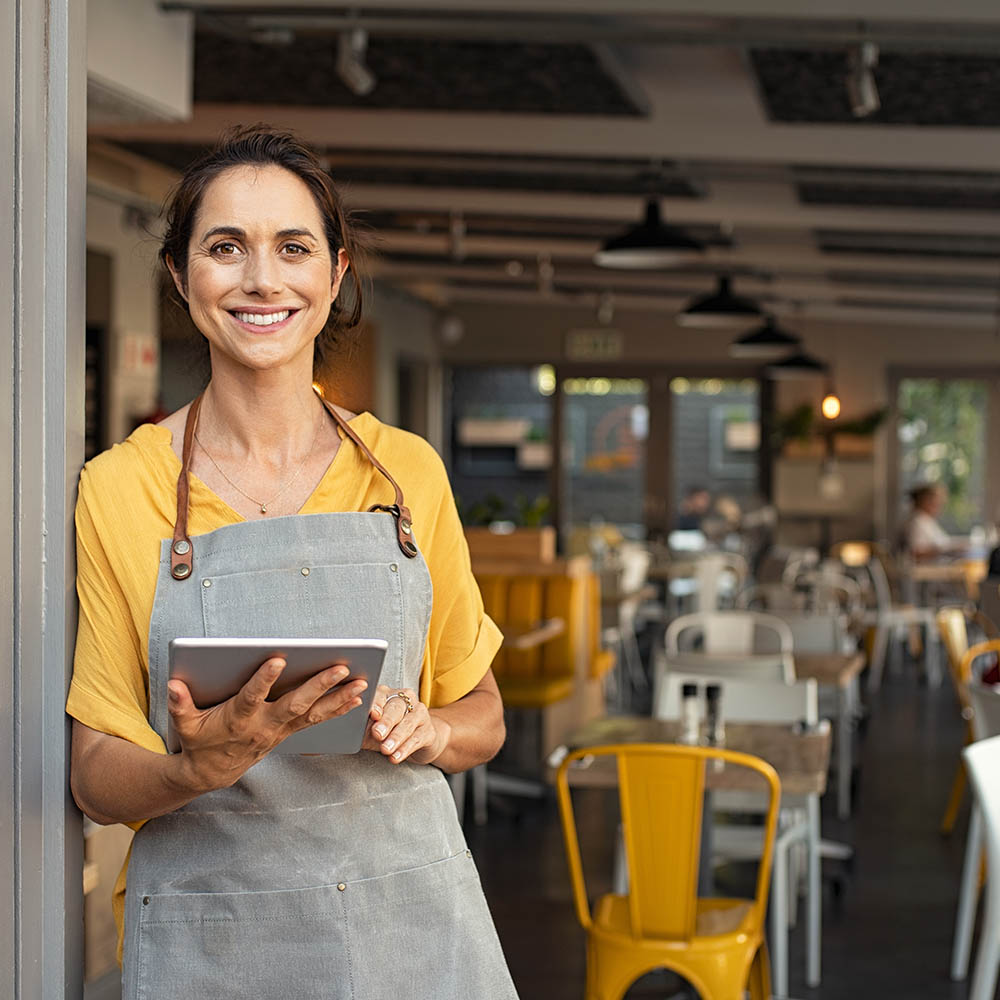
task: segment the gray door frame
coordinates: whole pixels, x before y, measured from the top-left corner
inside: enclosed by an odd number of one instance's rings
[[[0,101],[6,121],[0,132],[0,218],[12,221],[0,244],[0,301],[13,305],[2,313],[0,400],[5,416],[0,451],[7,474],[2,477],[5,530],[0,541],[4,569],[0,576],[0,757],[6,763],[0,775],[0,877],[6,903],[0,914],[0,995],[18,1000],[82,997],[83,987],[82,822],[68,792],[69,727],[64,711],[75,629],[75,608],[72,518],[77,476],[83,453],[86,121],[86,4],[80,0],[16,0],[0,5]]]

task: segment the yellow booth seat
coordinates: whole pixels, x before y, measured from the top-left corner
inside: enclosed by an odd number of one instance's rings
[[[542,708],[568,698],[574,691],[586,613],[586,576],[489,574],[477,575],[486,611],[502,629],[528,631],[549,619],[560,618],[565,624],[565,631],[534,648],[519,650],[508,647],[502,648],[492,665],[506,706],[513,708]]]

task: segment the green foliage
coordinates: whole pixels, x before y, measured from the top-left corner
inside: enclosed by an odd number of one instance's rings
[[[503,499],[493,492],[466,508],[460,498],[456,498],[456,503],[462,523],[466,526],[488,526],[496,521],[507,520],[524,527],[539,527],[546,523],[551,505],[549,497],[545,495],[540,495],[529,501],[524,495],[518,495],[513,502],[513,510],[509,509]]]
[[[900,384],[898,400],[902,485],[905,490],[916,484],[931,482],[941,483],[948,490],[948,500],[941,519],[949,530],[966,531],[983,517],[982,506],[985,461],[985,426],[987,403],[986,383],[970,379],[927,379],[903,379]]]

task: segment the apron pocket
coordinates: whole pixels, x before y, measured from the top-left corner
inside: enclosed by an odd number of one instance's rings
[[[358,998],[365,1000],[498,1000],[517,999],[471,853],[464,851],[457,855],[413,869],[348,883],[343,895],[353,958],[352,965]]]
[[[402,686],[404,655],[411,652],[404,647],[403,624],[403,597],[397,563],[360,563],[354,564],[318,565],[238,572],[206,577],[200,589],[205,635],[211,637],[287,638],[291,637],[378,638],[389,642],[380,682],[392,686]]]
[[[138,947],[135,1000],[190,1000],[197,997],[210,997],[214,1000],[291,1000],[351,1000],[355,996],[346,930],[344,893],[333,885],[305,889],[258,892],[149,894],[138,908]]]

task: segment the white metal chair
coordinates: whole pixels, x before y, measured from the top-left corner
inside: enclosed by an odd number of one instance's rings
[[[806,846],[807,868],[807,977],[810,985],[818,984],[820,977],[820,932],[821,910],[819,805],[818,796],[807,796],[804,801],[782,796],[782,822],[776,839],[771,896],[770,939],[774,996],[787,996],[788,978],[788,932],[794,888],[789,872],[793,848],[798,845]],[[683,684],[693,683],[702,687],[709,683],[721,685],[724,717],[730,722],[803,724],[814,727],[819,721],[817,685],[812,679],[787,683],[670,671],[653,706],[653,717],[668,719],[679,718]],[[757,857],[760,853],[757,827],[715,827],[713,853],[726,857]],[[760,811],[760,796],[744,793],[718,792],[714,807],[729,811]]]
[[[977,794],[971,812],[960,889],[951,967],[951,978],[957,981],[964,980],[968,972],[973,927],[978,896],[978,886],[984,836],[983,823],[984,817]],[[973,713],[972,723],[973,737],[976,742],[1000,736],[1000,688],[985,685],[974,681],[965,687]],[[998,858],[990,856],[991,882],[995,885],[1000,879],[995,873],[1000,871]],[[982,934],[985,939],[989,925],[989,904]],[[1000,938],[1000,912],[997,912],[996,935]],[[995,769],[990,779],[995,787],[998,773]],[[986,995],[993,997],[991,988]],[[969,762],[966,756],[966,768]]]
[[[1000,782],[996,779],[1000,769],[1000,735],[974,742],[963,753],[980,815],[990,874],[986,887],[985,912],[968,1000],[990,1000],[994,997],[1000,958],[1000,861]],[[978,853],[973,864],[978,867]]]
[[[869,581],[875,605],[859,617],[861,621],[875,630],[870,657],[868,679],[869,690],[878,690],[884,670],[891,634],[898,630],[916,627],[923,629],[925,674],[929,685],[936,686],[941,683],[941,661],[934,609],[894,603],[887,573],[878,546],[869,542],[843,542],[834,548],[834,558],[849,576],[863,571]]]
[[[848,818],[851,810],[851,780],[854,764],[853,748],[855,721],[860,712],[859,680],[856,675],[847,686],[837,686],[832,692],[828,687],[821,691],[821,713],[836,718],[837,787],[837,806],[839,818]],[[844,653],[854,648],[854,642],[849,635],[847,617],[840,613],[775,612],[792,631],[794,653]]]

